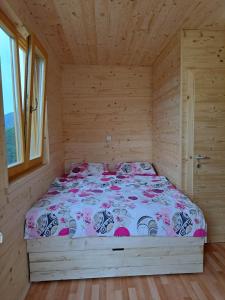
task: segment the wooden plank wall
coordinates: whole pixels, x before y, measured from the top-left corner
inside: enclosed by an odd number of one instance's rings
[[[180,187],[181,159],[180,148],[181,144],[180,133],[180,34],[176,34],[175,36],[164,49],[153,65],[153,142],[153,161],[159,174],[167,176],[173,183]]]
[[[7,171],[5,161],[3,133],[3,111],[0,112],[0,207],[0,230],[4,236],[4,242],[0,247],[0,298],[6,300],[18,300],[23,299],[25,293],[29,287],[27,255],[26,250],[26,243],[23,238],[25,214],[30,207],[47,189],[51,181],[55,177],[63,172],[63,159],[61,106],[61,73],[60,68],[51,50],[47,45],[43,39],[42,41],[46,45],[49,55],[49,61],[47,79],[48,122],[50,160],[49,164],[26,176],[25,176],[8,186],[7,179],[5,175]],[[28,14],[26,8],[22,1],[8,1],[13,7],[14,11],[22,20],[26,24],[30,31],[35,32],[40,39],[39,31]],[[2,2],[0,7],[4,6],[6,2]]]
[[[84,66],[64,65],[63,70],[63,107],[64,125],[63,129],[65,148],[65,160],[67,166],[72,161],[80,161],[85,160],[94,162],[107,161],[123,161],[142,160],[152,161],[152,123],[151,82],[151,68],[147,67],[103,66]],[[107,142],[106,137],[109,134],[112,138],[111,142]]]

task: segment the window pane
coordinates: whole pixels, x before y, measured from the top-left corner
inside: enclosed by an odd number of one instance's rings
[[[22,106],[24,110],[24,104],[25,82],[25,75],[26,59],[26,53],[24,49],[20,47],[19,48],[19,53],[20,69],[20,74],[21,86],[22,102]]]
[[[43,132],[44,100],[44,94],[45,72],[45,61],[39,52],[38,48],[35,48],[34,74],[33,81],[33,96],[32,103],[31,126],[31,134],[30,155],[30,159],[38,158],[42,155],[43,137]]]
[[[7,158],[8,166],[12,166],[21,163],[23,160],[22,134],[21,115],[19,103],[19,93],[16,72],[17,69],[15,60],[16,54],[16,44],[13,38],[10,37],[4,30],[0,28],[0,57],[1,75],[1,79],[3,102],[4,110],[5,130],[5,134],[7,154]]]

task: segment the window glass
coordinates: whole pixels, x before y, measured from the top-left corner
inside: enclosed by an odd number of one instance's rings
[[[20,74],[21,86],[22,106],[24,110],[24,104],[25,88],[25,76],[26,60],[26,51],[21,47],[19,47],[19,54],[20,70]]]
[[[31,112],[32,110],[31,117],[31,128],[30,151],[30,160],[40,157],[42,155],[43,137],[44,110],[44,101],[45,67],[45,60],[37,47],[35,47],[34,65],[33,82],[33,92],[32,103]]]
[[[16,44],[14,39],[0,27],[0,54],[1,80],[3,103],[4,111],[5,131],[5,135],[7,155],[7,161],[9,167],[23,162],[23,152],[22,127],[20,105],[20,97],[18,85],[18,76],[16,60]]]

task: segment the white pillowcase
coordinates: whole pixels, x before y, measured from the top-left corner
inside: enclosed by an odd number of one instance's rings
[[[83,177],[93,175],[101,175],[104,171],[104,163],[90,163],[84,162],[82,163],[75,163],[71,164],[70,172],[69,173],[68,177],[81,176]]]
[[[147,162],[127,162],[119,164],[117,171],[119,174],[136,175],[157,175],[155,170],[151,163]]]

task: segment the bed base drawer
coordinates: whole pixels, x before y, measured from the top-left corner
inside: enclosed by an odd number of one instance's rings
[[[30,271],[30,281],[41,281],[92,278],[129,276],[165,274],[192,273],[203,272],[203,255],[204,239],[198,238],[163,238],[141,237],[127,237],[115,238],[107,237],[81,238],[73,239],[57,238],[50,238],[28,241],[28,248]]]

